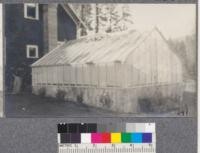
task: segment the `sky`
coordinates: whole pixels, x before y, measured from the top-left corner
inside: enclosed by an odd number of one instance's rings
[[[129,7],[129,13],[132,15],[131,20],[132,20],[134,24],[129,26],[130,29],[148,30],[153,28],[153,27],[157,26],[167,39],[170,38],[174,39],[179,38],[181,38],[187,35],[189,35],[193,32],[194,34],[196,27],[196,4],[139,4],[133,3],[135,4],[115,4],[119,7],[116,7],[118,12],[122,11],[120,8],[120,5],[128,5]],[[93,4],[93,8],[95,8],[95,4]],[[95,9],[92,10],[95,12]]]
[[[129,6],[131,13],[133,17],[134,26],[135,28],[144,29],[149,29],[155,26],[157,26],[162,32],[166,38],[178,38],[190,34],[195,31],[196,27],[196,5],[194,4],[133,4],[129,5]]]

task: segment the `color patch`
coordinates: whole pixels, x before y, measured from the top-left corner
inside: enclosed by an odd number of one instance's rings
[[[155,133],[155,123],[145,123],[145,132],[148,133]]]
[[[110,143],[111,141],[111,134],[109,133],[102,133],[102,143]]]
[[[70,124],[68,126],[68,133],[77,133],[78,131],[78,125],[80,124],[74,123]]]
[[[141,132],[145,132],[145,128],[146,128],[144,123],[138,123],[136,124],[135,125],[135,131],[133,131],[138,133]]]
[[[101,143],[102,141],[102,137],[100,133],[92,133],[91,136],[91,140],[92,138],[91,142],[94,143]]]
[[[97,130],[100,134],[101,133],[108,131],[107,129],[107,125],[103,124],[97,124]]]
[[[59,132],[57,135],[57,140],[58,144],[61,143],[61,134]]]
[[[97,132],[97,124],[89,123],[87,125],[87,133],[93,133]]]
[[[111,133],[111,143],[121,143],[121,133]]]
[[[81,133],[87,133],[87,124],[81,123],[80,125],[79,123],[78,132]]]
[[[132,133],[131,137],[132,143],[142,143],[142,133]]]
[[[151,143],[155,142],[155,138],[156,139],[154,135],[155,131],[155,123],[129,123],[117,125],[113,124],[109,125],[92,123],[70,123],[68,124],[64,123],[60,123],[62,124],[58,124],[57,129],[58,127],[58,142],[59,144],[66,143],[80,143],[84,144],[105,143]],[[123,131],[122,133],[118,131]]]
[[[68,133],[61,133],[60,136],[60,140],[61,138],[60,142],[63,143],[70,143],[70,134]]]
[[[91,134],[89,133],[81,133],[81,143],[91,143]]]
[[[70,136],[70,143],[80,143],[81,142],[80,133],[71,133]]]
[[[142,142],[145,143],[151,143],[152,141],[152,133],[143,133],[142,136]]]
[[[68,133],[68,125],[66,124],[59,124],[57,125],[58,129],[58,133]]]
[[[135,124],[133,123],[126,123],[126,132],[135,132]]]
[[[132,142],[131,137],[131,133],[121,133],[121,137],[123,138],[121,138],[123,143],[131,143]]]

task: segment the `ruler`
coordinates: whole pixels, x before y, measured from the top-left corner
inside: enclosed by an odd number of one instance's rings
[[[59,153],[155,153],[155,146],[150,144],[114,144],[74,144],[68,145],[70,144],[66,144],[62,145],[59,145]]]
[[[155,123],[124,123],[108,125],[104,124],[86,123],[73,123],[65,124],[67,123],[58,124],[58,153],[156,153],[156,142]]]

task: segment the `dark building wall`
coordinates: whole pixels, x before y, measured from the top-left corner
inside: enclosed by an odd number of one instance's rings
[[[62,7],[61,5],[58,5],[58,9],[57,13],[58,17],[58,41],[71,40],[76,39],[77,29],[76,25],[69,15],[68,15]]]
[[[31,64],[39,59],[34,58],[36,59],[27,58],[26,55],[26,45],[38,45],[39,58],[43,55],[43,18],[42,5],[39,5],[39,20],[33,20],[24,18],[24,5],[22,4],[4,4],[5,16],[4,20],[5,24],[5,28],[6,48],[6,75],[7,73],[6,81],[9,85],[10,81],[11,73],[17,69],[22,67],[26,70],[22,73],[26,73],[27,77],[25,77],[26,81],[30,83],[31,74],[30,70],[30,64]]]
[[[12,90],[13,78],[12,74],[18,69],[21,68],[22,70],[21,75],[22,75],[24,87],[21,88],[31,87],[31,69],[30,65],[36,61],[40,58],[47,52],[51,50],[57,43],[57,38],[59,42],[60,41],[76,39],[76,25],[69,15],[64,10],[61,5],[57,5],[53,4],[52,5],[44,4],[39,4],[39,20],[35,20],[24,18],[24,4],[5,4],[4,7],[5,16],[4,20],[5,26],[6,53],[6,86],[8,90]],[[26,45],[38,45],[39,58],[27,58],[26,53]],[[57,24],[54,23],[57,22]]]

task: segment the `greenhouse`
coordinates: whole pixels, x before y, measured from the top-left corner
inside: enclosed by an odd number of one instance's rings
[[[118,34],[111,34],[88,36],[75,40],[65,42],[60,45],[37,61],[32,66],[32,79],[33,93],[40,94],[41,89],[45,90],[45,95],[55,97],[59,95],[58,93],[62,91],[66,100],[80,102],[94,106],[121,112],[130,112],[137,113],[140,109],[138,104],[140,100],[150,97],[155,97],[159,89],[159,94],[165,97],[173,97],[177,98],[182,96],[182,91],[183,73],[181,60],[178,57],[170,48],[162,33],[156,27],[150,31],[142,32],[134,30]]]

